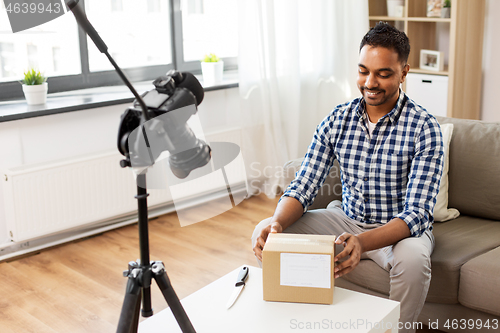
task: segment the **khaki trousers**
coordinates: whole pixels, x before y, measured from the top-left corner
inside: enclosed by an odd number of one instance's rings
[[[362,259],[370,259],[374,261],[381,267],[390,273],[390,294],[389,298],[400,302],[400,328],[399,333],[416,332],[414,328],[425,301],[431,280],[431,262],[430,257],[434,247],[434,235],[428,230],[420,237],[410,237],[402,240],[394,245],[371,251],[366,252],[362,255]],[[287,233],[306,234],[339,235],[346,232],[356,235],[378,226],[370,224],[361,223],[350,218],[342,211],[339,201],[333,201],[327,208],[308,211],[297,221],[283,232]],[[252,249],[261,230],[271,223],[271,217],[260,222],[256,227],[252,236]],[[343,247],[337,244],[336,253],[342,251]]]

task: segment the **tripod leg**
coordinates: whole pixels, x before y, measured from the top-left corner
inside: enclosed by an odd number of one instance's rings
[[[171,285],[164,266],[162,262],[157,261],[153,264],[152,268],[153,276],[159,287],[173,314],[183,333],[196,333],[196,332],[183,307],[179,299]]]
[[[149,287],[143,287],[142,290],[142,295],[143,303],[142,301],[143,307],[142,312],[141,312],[143,317],[149,317],[153,315],[152,303],[151,298],[151,288]]]
[[[139,269],[132,271],[127,282],[125,298],[123,303],[118,326],[117,333],[136,333],[138,328],[139,317],[141,301],[141,291],[139,273]]]

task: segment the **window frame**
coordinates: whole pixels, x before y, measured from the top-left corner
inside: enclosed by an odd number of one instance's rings
[[[131,82],[136,82],[152,80],[174,68],[180,71],[188,71],[194,74],[201,74],[201,63],[198,61],[184,61],[183,52],[182,18],[181,5],[181,0],[168,0],[170,11],[171,37],[170,35],[172,54],[172,63],[165,65],[144,66],[131,68],[122,69]],[[49,77],[49,93],[64,92],[82,89],[93,88],[104,86],[109,86],[122,85],[123,83],[115,71],[111,70],[95,72],[90,72],[89,67],[87,35],[80,26],[78,29],[79,48],[81,67],[81,74]],[[0,83],[0,101],[18,100],[24,98],[22,90],[18,81],[9,81]],[[237,69],[237,57],[231,57],[229,58],[221,58],[224,62],[224,70],[233,70]],[[83,9],[85,10],[85,0],[81,0]],[[67,13],[64,15],[71,15],[71,13]]]
[[[201,74],[201,65],[200,61],[184,61],[183,40],[182,21],[181,0],[170,0],[172,3],[171,12],[173,15],[172,21],[173,23],[172,27],[173,35],[172,40],[174,43],[171,48],[175,51],[173,56],[174,62],[177,66],[176,68],[180,71],[188,71],[197,74]],[[224,70],[237,70],[237,57],[226,57],[220,59],[224,61]]]

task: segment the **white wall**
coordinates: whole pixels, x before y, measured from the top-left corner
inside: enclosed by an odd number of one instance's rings
[[[500,31],[500,21],[498,18],[500,14],[500,0],[486,0],[485,31],[483,53],[483,82],[482,86],[483,90],[481,109],[481,119],[487,121],[500,122],[500,108],[497,101],[496,94],[498,94],[500,71],[499,58],[500,60],[500,45],[498,35],[498,31]]]
[[[53,115],[0,123],[0,150],[2,154],[0,158],[0,171],[10,168],[29,164],[48,162],[61,159],[113,150],[117,151],[116,144],[120,116],[130,104],[112,106]],[[197,110],[205,134],[219,131],[239,124],[239,96],[237,87],[232,89],[218,90],[205,93],[204,100]],[[9,241],[5,219],[3,193],[3,189],[0,185],[0,245],[5,244]]]

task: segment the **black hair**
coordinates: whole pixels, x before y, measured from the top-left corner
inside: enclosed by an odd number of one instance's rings
[[[394,50],[398,55],[398,60],[402,63],[406,65],[410,51],[410,45],[409,40],[406,34],[386,22],[379,21],[374,27],[369,30],[363,38],[360,45],[360,51],[365,45],[369,45],[373,47],[383,47]]]

